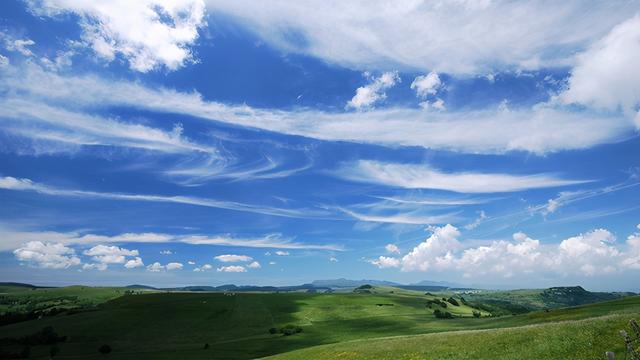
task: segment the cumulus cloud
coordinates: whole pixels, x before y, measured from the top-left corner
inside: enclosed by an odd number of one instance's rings
[[[174,262],[170,262],[165,266],[166,270],[170,271],[173,270],[181,270],[183,269],[183,265],[182,263]]]
[[[130,250],[116,246],[97,245],[83,252],[84,255],[91,256],[92,260],[100,264],[106,265],[111,264],[125,264],[127,256],[138,256],[139,254],[138,250]]]
[[[237,265],[233,266],[224,266],[217,268],[217,271],[220,272],[230,272],[234,273],[241,272],[246,272],[246,268],[244,266],[240,266]]]
[[[594,276],[612,273],[628,269],[640,269],[640,232],[627,237],[626,251],[616,245],[616,237],[607,229],[597,229],[565,239],[557,244],[543,244],[521,232],[513,234],[513,240],[495,240],[485,245],[467,246],[459,241],[460,233],[456,227],[448,224],[442,227],[431,227],[432,234],[402,258],[380,257],[369,262],[381,268],[399,267],[404,271],[415,271],[452,272],[470,278],[488,275],[506,278],[517,276],[542,276],[546,275],[559,276],[577,275],[582,276]]]
[[[432,232],[431,236],[421,243],[410,252],[402,258],[402,269],[405,271],[426,271],[432,267],[445,267],[450,260],[452,252],[460,248],[461,246],[457,238],[461,235],[459,231],[455,226],[448,224],[442,227],[429,227]]]
[[[414,79],[410,87],[411,89],[415,90],[417,96],[420,97],[425,98],[429,95],[435,95],[442,84],[441,80],[437,73],[432,71],[428,74],[419,76]]]
[[[356,93],[352,99],[347,103],[346,107],[358,110],[371,108],[376,102],[386,99],[386,94],[384,91],[392,87],[397,83],[400,82],[400,78],[397,72],[385,72],[379,77],[371,77],[369,74],[365,73],[366,77],[370,77],[370,82],[368,85],[360,87],[356,90]]]
[[[388,244],[385,246],[385,250],[390,253],[395,253],[399,254],[400,253],[400,249],[394,244]]]
[[[4,40],[5,48],[10,51],[14,51],[18,52],[23,55],[28,57],[34,55],[29,47],[36,45],[34,41],[30,39],[15,39],[3,33],[0,35],[0,39]]]
[[[344,165],[336,171],[336,175],[354,181],[373,183],[396,187],[412,189],[431,189],[444,190],[465,193],[483,193],[512,192],[540,188],[563,186],[583,183],[587,181],[575,180],[565,180],[549,174],[515,175],[496,173],[458,172],[447,173],[427,165],[419,164],[386,163],[368,160],[362,160]]]
[[[174,253],[170,250],[163,250],[159,252],[161,253],[159,254],[166,255],[170,255]]]
[[[13,251],[14,256],[19,260],[41,268],[61,269],[82,264],[81,261],[76,255],[74,250],[59,243],[53,243],[38,241],[29,241],[23,246]]]
[[[254,261],[247,265],[247,268],[256,269],[257,269],[261,268],[261,264],[257,261]]]
[[[400,265],[400,260],[396,258],[383,256],[380,256],[376,259],[368,260],[368,262],[382,269],[386,268],[399,267]]]
[[[289,256],[290,254],[289,252],[285,251],[278,250],[280,251],[275,251],[275,255],[280,256]]]
[[[577,62],[571,73],[567,90],[560,95],[561,100],[568,103],[576,103],[603,109],[614,110],[621,108],[631,117],[636,116],[637,107],[640,103],[640,65],[637,60],[640,56],[640,14],[635,16],[621,23],[615,27],[605,36],[593,44],[585,51],[577,56]]]
[[[160,271],[165,269],[165,267],[158,262],[154,262],[153,264],[149,265],[146,267],[148,271],[153,272],[160,272]]]
[[[108,265],[107,264],[97,263],[84,263],[82,267],[83,270],[93,270],[104,271],[108,269]]]
[[[134,259],[130,260],[127,261],[124,265],[124,267],[129,269],[134,268],[142,267],[145,265],[140,257],[135,257]]]
[[[217,260],[221,262],[248,262],[252,260],[252,257],[244,255],[224,254],[226,255],[220,255],[213,257]]]
[[[333,256],[329,258],[329,261],[332,262],[336,262],[340,261],[335,257],[334,258]]]
[[[118,54],[127,60],[131,69],[144,72],[163,66],[170,70],[175,70],[194,60],[193,54],[189,48],[197,39],[199,29],[206,25],[205,16],[205,3],[201,0],[166,1],[162,0],[143,0],[131,2],[124,0],[110,1],[106,3],[99,3],[76,0],[30,0],[29,4],[32,11],[41,16],[55,16],[67,13],[73,13],[79,17],[83,43],[91,47],[97,56],[107,61],[113,61]]]
[[[213,269],[213,266],[209,264],[203,264],[202,266],[194,268],[193,271],[196,272],[202,272]]]

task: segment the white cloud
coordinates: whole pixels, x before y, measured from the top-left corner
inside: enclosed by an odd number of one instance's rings
[[[202,272],[213,269],[213,266],[209,264],[203,264],[202,266],[194,268],[193,271],[196,272]]]
[[[385,246],[385,250],[390,253],[394,253],[399,254],[400,252],[399,248],[394,244],[388,244]]]
[[[183,269],[183,265],[182,263],[174,262],[169,262],[165,267],[168,271],[175,270],[181,270]]]
[[[127,123],[111,119],[48,105],[40,102],[18,98],[6,98],[1,101],[0,115],[4,118],[7,125],[6,131],[22,136],[40,140],[54,141],[68,144],[85,146],[104,145],[141,149],[169,153],[189,153],[196,152],[208,154],[215,157],[218,151],[214,148],[196,144],[183,137],[181,125],[176,125],[172,131],[165,131],[139,124]]]
[[[289,256],[290,254],[290,253],[286,251],[282,251],[278,250],[280,251],[275,251],[275,255],[280,256]]]
[[[125,264],[127,256],[138,256],[139,254],[138,250],[130,250],[116,246],[97,245],[83,252],[84,255],[91,256],[93,260],[100,264],[106,265],[111,264]]]
[[[335,256],[334,258],[333,256],[329,258],[329,261],[332,262],[339,262],[339,261]]]
[[[133,268],[142,267],[145,265],[140,257],[135,257],[134,259],[130,260],[127,261],[124,265],[124,267],[129,269]]]
[[[432,267],[443,267],[450,261],[451,253],[461,247],[457,239],[460,235],[459,230],[452,225],[448,224],[442,227],[431,227],[432,235],[421,243],[410,252],[402,258],[402,267],[403,271],[426,271]]]
[[[397,83],[400,82],[400,78],[397,72],[385,72],[379,77],[372,77],[365,73],[366,76],[370,78],[370,84],[357,88],[356,93],[351,100],[347,103],[346,107],[358,110],[371,108],[377,102],[386,99],[386,94],[384,91],[392,87]]]
[[[184,243],[196,245],[209,245],[234,246],[256,248],[270,248],[293,249],[320,250],[324,250],[343,251],[344,249],[341,245],[329,244],[322,244],[302,243],[293,241],[293,239],[284,237],[280,234],[275,233],[266,235],[261,237],[235,237],[228,234],[212,236],[198,235],[187,235],[179,237],[179,241]]]
[[[108,266],[107,264],[99,263],[84,263],[82,267],[83,270],[94,270],[103,271],[107,270]]]
[[[59,243],[54,243],[38,241],[29,241],[23,246],[13,251],[16,258],[20,261],[26,262],[35,266],[43,268],[60,269],[67,268],[73,266],[80,265],[81,261],[75,254],[74,250]]]
[[[488,218],[485,212],[486,211],[481,210],[478,216],[473,222],[466,225],[463,227],[467,230],[472,230],[478,227],[482,222]]]
[[[174,253],[170,250],[163,250],[159,252],[161,253],[159,254],[166,255],[171,255]]]
[[[630,117],[634,116],[640,101],[640,64],[638,60],[640,56],[640,15],[636,15],[615,27],[604,37],[590,46],[586,51],[578,55],[576,66],[572,69],[568,89],[559,96],[565,103],[577,103],[602,109],[616,110],[621,107]]]
[[[252,257],[244,255],[225,254],[227,255],[220,255],[213,257],[217,260],[223,262],[248,262],[252,260]]]
[[[243,266],[223,266],[219,268],[217,268],[218,273],[219,272],[246,272],[246,268]]]
[[[158,262],[154,262],[153,264],[147,266],[147,270],[151,272],[159,272],[165,268],[165,267]]]
[[[6,67],[9,66],[10,62],[10,61],[7,57],[0,54],[0,68]]]
[[[587,181],[569,180],[561,179],[549,174],[517,175],[494,173],[479,173],[469,172],[447,173],[423,164],[413,164],[385,163],[367,160],[361,160],[355,163],[345,164],[336,172],[338,176],[354,181],[358,181],[412,189],[432,189],[452,191],[463,193],[479,193],[512,192],[540,188],[563,186],[583,183]]]
[[[188,261],[188,264],[190,265],[194,265],[197,263],[194,261]]]
[[[231,15],[270,44],[286,51],[307,54],[356,69],[400,67],[425,71],[430,70],[459,74],[485,74],[497,68],[545,68],[570,64],[575,52],[606,33],[615,25],[638,11],[640,7],[636,2],[622,1],[607,2],[589,1],[585,2],[573,1],[559,3],[550,1],[438,1],[430,2],[416,1],[397,3],[362,1],[314,1],[311,6],[308,2],[272,1],[266,3],[244,0],[234,1],[206,0],[211,13]]]
[[[261,264],[257,261],[254,261],[247,265],[247,268],[256,269],[257,269],[261,268]]]
[[[307,209],[303,210],[278,208],[211,199],[183,196],[146,195],[117,193],[97,192],[92,191],[60,189],[41,184],[36,183],[28,179],[21,179],[10,177],[2,177],[0,180],[0,189],[27,191],[34,191],[43,194],[54,196],[59,196],[118,200],[131,201],[157,202],[174,203],[216,208],[247,212],[257,213],[275,216],[292,217],[312,217],[326,215],[326,212],[321,210]]]
[[[382,269],[387,268],[392,268],[399,267],[400,265],[400,260],[396,258],[383,256],[379,256],[377,259],[369,260],[368,262]]]
[[[442,82],[440,78],[437,73],[432,71],[428,74],[419,76],[415,78],[410,87],[412,89],[416,91],[416,95],[421,98],[425,98],[429,95],[435,95],[438,91],[438,89],[442,86]]]
[[[177,1],[157,0],[147,0],[131,1],[121,0],[98,3],[79,0],[30,0],[29,4],[32,11],[41,16],[55,16],[66,13],[72,13],[79,16],[83,42],[94,50],[97,56],[107,61],[113,61],[118,53],[128,61],[131,68],[141,72],[146,72],[163,65],[170,70],[176,70],[188,62],[194,61],[193,55],[189,48],[198,38],[198,30],[206,25],[205,16],[205,6],[203,0],[181,0]]]
[[[227,234],[211,236],[195,234],[177,235],[157,233],[126,233],[109,236],[76,232],[69,232],[65,233],[50,231],[21,231],[13,230],[5,224],[0,223],[0,236],[3,240],[0,244],[0,251],[12,250],[28,241],[38,241],[42,239],[67,245],[72,244],[111,243],[166,243],[175,242],[196,245],[227,246],[254,248],[274,248],[343,251],[343,246],[328,244],[310,244],[295,242],[287,238],[283,238],[281,234],[271,234],[256,238],[249,238],[233,237]],[[10,180],[10,184],[20,185],[22,183]],[[2,178],[0,178],[0,188],[4,188]]]
[[[276,262],[272,261],[271,262],[270,260],[269,265],[276,265]]]
[[[499,276],[506,278],[519,276],[524,279],[533,276],[595,276],[617,272],[627,269],[640,269],[640,233],[629,236],[627,240],[627,248],[625,252],[615,245],[615,236],[607,229],[598,229],[566,239],[556,244],[543,244],[521,232],[513,234],[513,241],[503,240],[495,240],[485,245],[467,246],[458,240],[460,233],[454,226],[432,227],[432,235],[400,259],[382,256],[369,262],[381,268],[387,267],[399,267],[404,271],[428,271],[458,273],[465,277]]]
[[[332,141],[348,141],[396,146],[401,145],[475,153],[498,153],[519,150],[541,154],[563,150],[588,148],[594,145],[622,140],[634,133],[635,126],[632,120],[612,114],[597,113],[549,104],[539,104],[531,108],[517,109],[506,112],[495,109],[473,111],[427,112],[420,109],[396,108],[363,112],[348,112],[340,113],[301,109],[288,111],[251,108],[245,105],[235,106],[206,101],[197,93],[183,93],[163,88],[150,89],[137,83],[107,80],[94,76],[63,76],[30,67],[0,79],[0,88],[4,86],[21,95],[21,104],[14,102],[11,113],[34,112],[23,107],[30,104],[36,109],[42,108],[45,101],[68,106],[90,109],[97,107],[125,106],[152,111],[181,114],[253,128]],[[39,136],[39,132],[32,134],[23,127],[22,136]],[[39,111],[38,121],[47,111]]]
[[[360,221],[367,222],[387,223],[398,224],[420,225],[431,224],[439,224],[447,222],[451,222],[457,220],[457,215],[453,213],[438,215],[423,214],[414,212],[390,214],[367,214],[350,210],[344,208],[340,208],[341,211]]]
[[[20,53],[25,56],[29,57],[34,55],[32,51],[28,47],[35,45],[34,41],[30,39],[14,39],[9,36],[2,34],[0,38],[4,38],[5,48],[10,51],[15,51]]]
[[[443,100],[439,98],[436,98],[436,99],[430,102],[431,101],[426,100],[419,103],[420,107],[426,110],[434,109],[438,111],[442,111],[446,110],[446,107]]]

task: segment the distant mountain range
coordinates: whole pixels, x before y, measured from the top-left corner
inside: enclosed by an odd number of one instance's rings
[[[168,287],[156,287],[140,284],[133,284],[125,287],[129,289],[148,290],[181,291],[198,292],[209,292],[232,291],[240,292],[261,291],[265,292],[288,291],[308,291],[310,292],[356,288],[363,285],[382,286],[388,286],[421,291],[435,291],[447,289],[467,289],[471,288],[458,284],[449,282],[424,280],[417,283],[407,285],[389,281],[367,279],[357,280],[340,278],[338,279],[314,280],[313,282],[300,285],[284,286],[267,286],[227,284],[218,286],[208,286],[204,285],[198,286]],[[39,287],[30,284],[16,283],[0,283],[0,285],[34,288]]]

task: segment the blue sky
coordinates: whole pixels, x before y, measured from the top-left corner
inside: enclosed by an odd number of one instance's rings
[[[324,278],[374,278],[409,283],[427,279],[494,287],[528,287],[579,284],[591,289],[640,290],[635,282],[640,270],[640,112],[640,15],[636,1],[552,4],[543,2],[463,1],[430,3],[408,2],[392,7],[380,2],[272,2],[263,4],[193,0],[87,3],[71,0],[3,1],[0,17],[0,280],[46,284],[147,285],[296,284]]]

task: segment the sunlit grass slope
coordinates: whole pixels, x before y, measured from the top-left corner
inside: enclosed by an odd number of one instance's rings
[[[21,336],[34,333],[46,326],[53,326],[57,333],[68,337],[68,341],[59,344],[60,352],[55,359],[106,359],[96,350],[103,344],[109,344],[113,350],[107,357],[113,359],[248,359],[272,355],[324,344],[332,344],[354,340],[461,330],[499,328],[612,315],[620,316],[619,321],[640,313],[640,298],[635,297],[587,306],[514,316],[473,318],[471,306],[447,304],[446,310],[457,316],[452,319],[436,319],[432,313],[437,306],[427,307],[429,300],[441,299],[451,294],[427,295],[423,293],[392,288],[376,288],[367,293],[311,294],[305,293],[176,293],[146,292],[139,295],[123,295],[99,305],[97,310],[76,313],[68,315],[64,313],[0,327],[0,338]],[[268,333],[271,327],[279,328],[288,324],[301,326],[304,332],[288,336]],[[56,290],[84,297],[91,292],[89,288],[74,287]],[[31,350],[32,358],[48,359],[48,347],[36,346]],[[114,289],[100,289],[90,297],[104,299],[119,293]],[[210,348],[203,349],[207,342]]]

